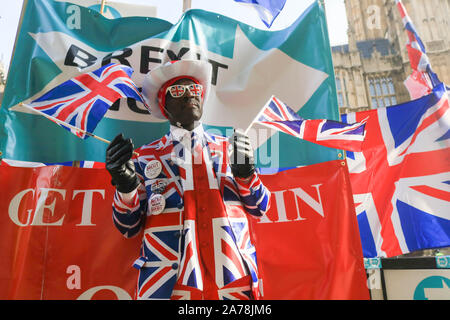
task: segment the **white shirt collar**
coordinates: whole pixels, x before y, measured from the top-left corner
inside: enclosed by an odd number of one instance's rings
[[[173,140],[177,141],[181,141],[182,139],[185,135],[189,135],[189,139],[190,139],[190,135],[192,131],[198,135],[199,137],[203,137],[204,131],[203,126],[201,122],[199,122],[197,126],[191,131],[189,131],[183,128],[180,128],[176,126],[170,125],[170,132]]]

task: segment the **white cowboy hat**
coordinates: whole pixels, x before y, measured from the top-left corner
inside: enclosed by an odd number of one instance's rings
[[[191,77],[197,79],[202,86],[204,91],[203,98],[204,103],[206,102],[211,86],[212,67],[209,62],[201,60],[179,60],[168,62],[153,69],[148,72],[145,77],[142,86],[142,94],[149,108],[152,115],[160,119],[167,119],[162,112],[158,98],[158,93],[160,89],[164,84],[172,79],[182,76]]]

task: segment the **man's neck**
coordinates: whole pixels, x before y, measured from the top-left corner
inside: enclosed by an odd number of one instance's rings
[[[171,123],[174,126],[185,129],[185,130],[190,131],[194,130],[197,126],[201,124],[201,122],[200,121],[196,121],[194,122],[189,124]]]

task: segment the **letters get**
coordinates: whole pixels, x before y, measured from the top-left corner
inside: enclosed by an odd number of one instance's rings
[[[65,189],[45,188],[40,187],[37,192],[33,188],[22,190],[14,196],[10,202],[8,210],[8,214],[12,222],[21,227],[29,226],[62,226],[66,212],[55,212],[55,206],[57,202],[66,201],[66,195],[67,191]],[[82,194],[83,200],[81,215],[81,222],[76,226],[95,226],[92,222],[92,212],[93,198],[95,193],[99,193],[105,199],[105,189],[91,189],[89,190],[73,190],[73,195],[71,200],[74,200],[77,195]],[[36,204],[34,208],[28,208],[20,211],[21,204],[23,206],[31,203]],[[26,218],[24,222],[21,218],[21,213],[26,212]],[[34,197],[38,197],[36,202]]]

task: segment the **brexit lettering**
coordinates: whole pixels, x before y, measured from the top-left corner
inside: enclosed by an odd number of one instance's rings
[[[307,192],[302,188],[300,187],[278,191],[271,191],[271,200],[272,204],[270,209],[267,214],[260,219],[258,223],[269,223],[290,222],[308,220],[306,213],[313,212],[323,218],[325,217],[325,214],[320,191],[321,184],[320,184],[310,186],[316,192]]]
[[[62,226],[65,216],[70,212],[65,212],[61,210],[55,210],[55,208],[60,208],[62,203],[68,198],[73,201],[81,199],[82,203],[81,208],[81,218],[79,222],[76,226],[95,226],[92,222],[92,210],[94,197],[101,196],[101,199],[105,199],[105,189],[73,190],[72,196],[69,196],[67,190],[63,189],[49,188],[40,188],[36,189],[30,188],[21,191],[15,195],[9,203],[8,214],[12,222],[21,227],[30,226]],[[79,214],[72,211],[71,214]],[[66,205],[63,207],[67,208],[70,207]]]
[[[140,51],[139,60],[139,68],[135,68],[135,73],[138,69],[141,74],[146,74],[151,70],[150,65],[153,64],[160,64],[168,60],[179,60],[188,53],[189,58],[202,59],[202,54],[198,52],[193,52],[189,47],[181,47],[178,51],[178,53],[171,49],[166,49],[161,47],[144,45],[133,48],[126,48],[110,53],[103,57],[97,56],[85,49],[81,48],[74,44],[72,44],[68,50],[64,62],[65,66],[73,66],[83,69],[91,66],[97,63],[100,58],[101,60],[102,66],[111,63],[113,60],[127,66],[133,67],[131,61],[137,59],[134,55],[135,51]],[[228,69],[228,65],[212,59],[207,59],[212,66],[212,75],[211,84],[216,85],[219,72],[222,69]]]
[[[97,51],[85,46],[82,48],[72,43],[68,48],[64,60],[64,65],[81,69],[87,68],[97,64],[101,61],[102,66],[110,63],[115,62],[132,67],[139,74],[135,77],[139,79],[150,71],[154,66],[159,65],[168,60],[179,60],[183,58],[197,59],[198,60],[205,58],[203,54],[191,48],[182,46],[178,49],[172,48],[173,49],[165,48],[155,45],[143,45],[130,48],[129,47],[106,54]],[[107,117],[112,117],[111,112],[118,112],[121,107],[127,106],[131,113],[128,118],[122,111],[120,119],[129,120],[137,120],[131,115],[148,115],[148,110],[131,98],[127,98],[126,103],[119,100],[114,103],[110,108]],[[228,69],[228,65],[213,59],[208,58],[207,60],[212,66],[212,73],[211,84],[216,86],[219,73],[223,70]],[[139,85],[139,81],[135,82]]]

